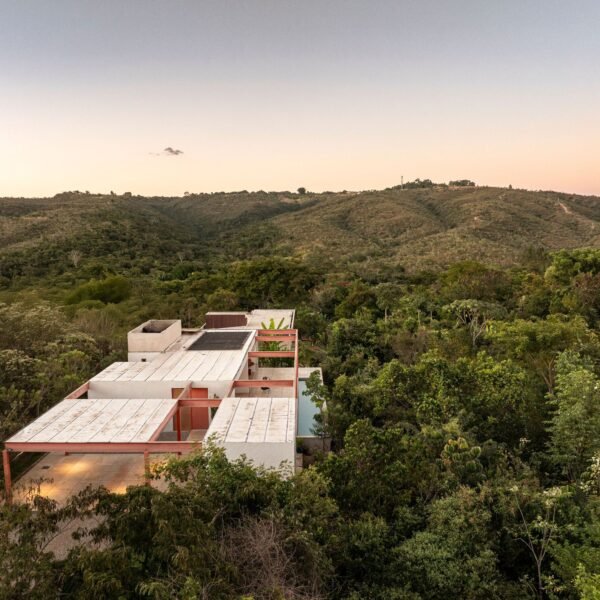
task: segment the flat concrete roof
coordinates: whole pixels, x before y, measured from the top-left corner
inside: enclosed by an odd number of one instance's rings
[[[6,443],[87,443],[91,442],[110,443],[149,442],[178,401],[174,399],[66,399],[56,405],[9,439]]]
[[[161,353],[150,361],[118,362],[112,364],[101,372],[91,378],[90,382],[161,381],[230,381],[234,380],[245,359],[249,347],[255,336],[250,336],[241,350],[210,350],[196,351],[187,349]]]
[[[219,443],[286,443],[295,442],[295,398],[249,397],[231,397],[223,399],[214,417],[204,439],[209,439],[213,434]]]

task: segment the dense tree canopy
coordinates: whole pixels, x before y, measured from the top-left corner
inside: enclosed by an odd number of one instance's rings
[[[160,466],[155,475],[168,481],[166,491],[145,487],[131,488],[123,495],[90,489],[62,508],[38,497],[29,505],[3,506],[0,521],[0,598],[280,598],[389,599],[503,598],[592,599],[600,595],[600,346],[598,336],[598,251],[588,249],[525,257],[517,268],[503,269],[469,260],[435,273],[360,269],[325,258],[321,261],[272,255],[263,233],[232,248],[230,255],[191,245],[167,261],[168,242],[144,238],[149,254],[126,253],[129,236],[117,227],[103,261],[65,249],[59,266],[55,246],[38,266],[14,256],[1,267],[9,280],[0,296],[0,433],[7,437],[108,363],[125,357],[125,331],[147,318],[181,318],[188,327],[201,325],[205,311],[295,306],[303,364],[323,366],[326,384],[311,383],[323,407],[318,432],[331,438],[332,452],[306,456],[307,467],[289,480],[242,462],[231,463],[215,448]],[[46,550],[48,539],[75,518],[83,542],[60,560]]]

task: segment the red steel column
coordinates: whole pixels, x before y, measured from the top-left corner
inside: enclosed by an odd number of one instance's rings
[[[12,502],[12,486],[10,466],[10,458],[8,449],[3,449],[2,453],[3,457],[3,467],[5,488],[6,498],[6,502],[11,505]]]
[[[150,485],[150,470],[149,453],[148,451],[144,451],[144,473],[145,485]]]
[[[178,406],[176,414],[176,423],[177,437],[177,441],[181,441],[181,422],[180,409]]]

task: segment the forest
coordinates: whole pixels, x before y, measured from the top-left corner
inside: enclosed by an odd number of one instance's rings
[[[591,225],[582,218],[558,232],[558,247],[534,239],[503,242],[498,232],[458,233],[449,216],[450,195],[480,194],[477,210],[482,214],[502,206],[502,194],[464,184],[452,189],[385,190],[380,200],[390,210],[405,210],[408,197],[430,214],[445,215],[444,236],[421,253],[415,241],[410,252],[390,229],[398,250],[390,252],[380,235],[364,231],[362,247],[336,235],[332,225],[341,226],[338,205],[346,195],[287,194],[295,203],[241,193],[231,198],[232,211],[239,211],[218,222],[220,198],[167,201],[103,197],[98,203],[82,194],[67,194],[62,215],[50,201],[0,200],[0,225],[5,236],[0,250],[0,439],[5,439],[103,367],[126,356],[126,330],[148,318],[181,318],[186,326],[200,326],[207,310],[245,310],[259,307],[295,307],[302,365],[323,367],[324,384],[314,379],[309,387],[323,408],[317,433],[332,440],[332,451],[311,456],[311,465],[290,479],[242,461],[228,462],[219,449],[211,447],[156,467],[155,475],[169,482],[166,491],[140,485],[120,494],[89,488],[63,506],[33,494],[29,503],[0,507],[0,598],[367,599],[600,599],[600,249],[595,248]],[[285,228],[303,212],[328,203],[320,226],[330,230],[311,251],[297,251]],[[60,559],[47,551],[48,542],[68,523],[82,542]],[[568,202],[576,210],[577,200],[544,196],[531,197],[545,209],[570,217],[556,202]],[[575,247],[577,227],[591,227],[587,247]],[[580,212],[593,220],[591,199],[581,199]],[[448,258],[434,263],[432,257],[445,254],[443,243],[454,240]],[[189,206],[202,211],[202,219],[190,219]],[[86,227],[64,228],[65,221],[86,223]],[[357,225],[345,221],[344,228],[355,233]]]

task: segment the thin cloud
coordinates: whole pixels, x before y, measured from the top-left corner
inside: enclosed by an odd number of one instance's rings
[[[150,152],[150,155],[155,156],[178,156],[183,154],[184,152],[182,150],[174,148],[170,146],[168,146],[161,152]]]
[[[164,149],[164,154],[171,156],[177,156],[181,154],[183,154],[183,150],[175,149],[169,146]]]

